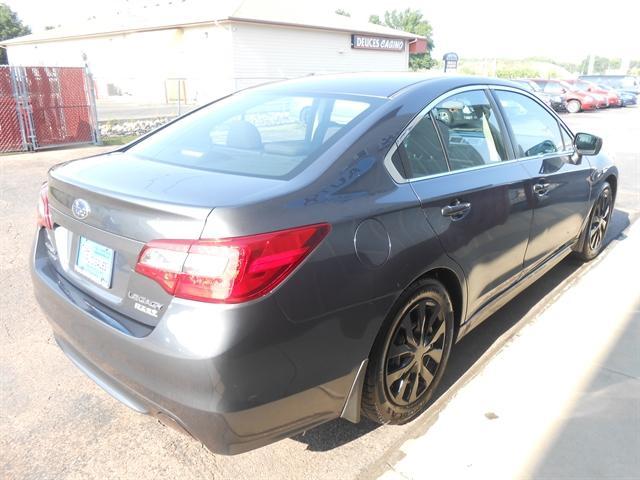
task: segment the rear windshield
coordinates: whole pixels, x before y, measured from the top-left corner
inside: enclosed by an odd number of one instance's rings
[[[143,158],[199,169],[233,174],[277,178],[289,178],[300,172],[341,136],[378,105],[382,100],[375,98],[311,94],[288,95],[250,91],[235,94],[188,115],[129,148],[129,152]]]

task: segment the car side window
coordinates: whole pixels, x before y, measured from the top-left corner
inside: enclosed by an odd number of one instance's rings
[[[432,114],[442,138],[448,157],[450,167],[452,171],[483,165],[494,164],[508,159],[503,135],[492,107],[484,91],[480,90],[474,90],[454,95],[442,101],[432,110]]]
[[[516,151],[516,156],[520,158],[558,152],[565,149],[563,138],[557,120],[546,110],[534,100],[524,95],[508,91],[496,90],[496,94],[500,102],[504,115],[509,123],[514,135],[514,147]]]
[[[562,86],[554,82],[549,82],[545,84],[544,88],[544,92],[552,94],[560,94],[564,93],[563,90]]]
[[[443,150],[432,120],[431,116],[428,114],[421,119],[404,139],[401,144],[399,149],[401,154],[404,158],[409,171],[405,173],[407,178],[418,178],[448,171],[448,167]]]

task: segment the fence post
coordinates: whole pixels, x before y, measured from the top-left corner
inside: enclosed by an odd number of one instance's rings
[[[23,100],[20,94],[16,72],[17,67],[9,66],[4,66],[1,68],[5,68],[8,70],[11,84],[11,90],[15,102],[16,114],[21,137],[23,151],[27,151],[29,148],[27,128],[25,121],[22,104]]]
[[[178,79],[178,116],[180,116],[181,112],[181,96],[182,84],[182,80],[180,79]]]
[[[28,82],[26,72],[26,67],[18,66],[15,67],[17,92],[21,99],[21,106],[25,127],[25,131],[27,139],[27,150],[35,151],[38,147],[38,144],[35,126],[33,119],[33,111],[28,86]]]
[[[98,122],[96,101],[95,97],[94,84],[93,77],[88,67],[85,66],[85,85],[88,101],[89,99],[90,111],[91,116],[93,123],[93,131],[94,143],[97,145],[102,145],[101,136]]]

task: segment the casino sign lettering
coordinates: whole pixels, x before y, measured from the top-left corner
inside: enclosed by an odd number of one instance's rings
[[[397,51],[403,51],[405,47],[405,39],[358,35],[354,34],[351,37],[351,47],[355,49],[369,49],[374,50]]]

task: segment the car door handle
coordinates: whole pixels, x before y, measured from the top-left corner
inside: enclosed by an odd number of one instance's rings
[[[541,197],[546,196],[549,190],[549,183],[543,182],[539,183],[537,183],[533,185],[533,191],[537,196]]]
[[[471,203],[467,202],[461,202],[457,200],[451,204],[446,206],[441,209],[441,214],[446,217],[450,217],[454,220],[458,220],[464,217],[470,211],[471,207]]]

